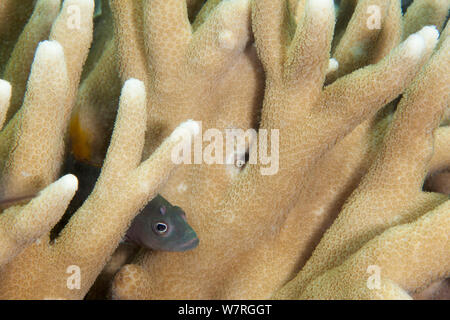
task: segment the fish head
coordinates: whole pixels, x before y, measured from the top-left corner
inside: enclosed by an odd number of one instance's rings
[[[185,212],[179,206],[172,206],[160,205],[158,209],[152,211],[152,214],[146,216],[145,222],[144,233],[140,235],[140,242],[143,246],[154,250],[169,251],[173,251],[178,252],[191,250],[197,247],[200,242],[196,233],[187,221]]]

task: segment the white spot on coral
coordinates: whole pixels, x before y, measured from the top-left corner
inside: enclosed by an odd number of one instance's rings
[[[397,215],[393,217],[392,222],[395,223],[399,223],[401,221],[402,217],[401,215]]]
[[[235,219],[235,215],[233,214],[229,214],[231,215],[227,215],[225,218],[227,223],[231,224],[233,223]]]
[[[329,61],[328,70],[327,68],[327,73],[334,72],[338,70],[339,64],[337,60],[333,58],[332,57]]]
[[[22,176],[27,177],[31,176],[31,174],[25,171],[23,171],[21,172]]]
[[[229,30],[225,30],[219,33],[218,39],[220,48],[232,50],[233,49],[236,47],[237,39],[237,37]]]
[[[181,183],[177,186],[177,190],[179,193],[183,193],[187,191],[187,185],[185,183]]]
[[[147,193],[149,191],[150,187],[150,182],[146,180],[140,180],[139,182],[139,186],[143,193]]]
[[[320,207],[320,208],[314,211],[313,213],[314,215],[319,216],[323,215],[324,211],[325,213],[325,209],[324,207]]]

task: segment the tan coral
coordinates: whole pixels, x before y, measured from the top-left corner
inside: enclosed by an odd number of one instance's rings
[[[442,28],[446,20],[447,15],[450,8],[450,3],[445,0],[415,0],[408,8],[404,18],[405,28],[405,34],[408,35],[418,31],[425,24],[431,24],[437,26],[438,28]]]
[[[26,89],[27,80],[31,69],[31,66],[38,43],[48,38],[52,25],[58,14],[60,9],[60,0],[41,0],[36,3],[33,13],[17,41],[6,66],[2,77],[13,85],[13,91],[12,100],[8,112],[7,120],[10,120],[20,107],[22,105],[24,96]]]
[[[38,48],[29,83],[33,88],[28,91],[27,99],[34,97],[31,104],[28,100],[22,109],[20,118],[12,125],[13,130],[6,128],[1,134],[0,138],[3,147],[7,147],[8,137],[15,132],[15,150],[32,146],[36,147],[33,135],[37,134],[35,126],[40,125],[43,130],[49,130],[44,134],[39,137],[48,139],[49,148],[32,159],[38,161],[42,160],[41,164],[49,164],[42,157],[58,155],[58,143],[54,145],[51,135],[60,136],[64,126],[64,114],[67,109],[59,108],[60,104],[64,106],[64,98],[67,87],[67,75],[62,47],[56,42],[43,42]],[[0,248],[0,267],[12,259],[26,247],[51,229],[61,217],[67,207],[77,188],[77,181],[75,177],[68,175],[55,182],[45,189],[28,204],[23,206],[16,205],[3,211],[0,216]],[[3,125],[11,99],[12,89],[8,81],[0,80],[0,130]],[[11,197],[12,199],[23,196],[33,196],[36,189],[20,190],[6,190],[2,185],[1,194],[3,201]],[[17,164],[12,162],[9,157],[10,166],[18,168],[29,170],[29,161],[22,162],[16,158]],[[53,174],[51,166],[37,173],[38,178],[47,179]],[[54,83],[59,83],[60,87],[51,94],[42,95],[46,90],[46,86]],[[15,185],[17,180],[9,176],[9,185]],[[47,108],[43,106],[43,100],[51,106]],[[8,158],[6,157],[2,159],[2,168]],[[11,170],[6,169],[7,174],[11,174]],[[56,160],[53,165],[60,165]],[[38,6],[38,11],[43,9]],[[47,156],[45,151],[50,152]]]
[[[65,134],[69,117],[72,109],[82,67],[87,55],[92,36],[92,21],[93,3],[88,0],[71,0],[65,2],[61,12],[53,24],[50,34],[51,41],[42,43],[36,53],[30,76],[27,83],[27,90],[22,107],[14,115],[0,134],[0,161],[2,196],[7,197],[13,197],[18,195],[35,193],[55,180],[58,176],[65,149]],[[26,36],[32,29],[25,27],[23,37],[14,54],[20,54],[23,48],[33,49],[33,42],[36,38]],[[71,16],[69,8],[74,5],[78,6],[80,10],[80,17],[79,26],[71,26],[70,22]],[[53,8],[54,2],[42,1],[36,9],[40,11],[46,5]],[[13,80],[18,82],[19,91],[25,78],[21,76]],[[36,137],[42,139],[40,143],[36,143]],[[34,24],[33,18],[29,23]]]
[[[240,94],[236,94],[237,85],[229,80],[235,80],[238,70],[234,67],[247,56],[251,49],[246,47],[250,36],[250,10],[248,1],[228,1],[218,4],[204,22],[197,28],[198,22],[191,27],[188,18],[186,1],[161,1],[111,1],[111,7],[113,12],[119,69],[122,80],[132,77],[143,80],[147,86],[149,124],[148,128],[146,154],[150,154],[163,138],[169,134],[176,124],[189,118],[206,121],[211,118],[215,118],[218,111],[229,115],[229,95],[242,100],[232,103],[237,106],[244,106],[243,111],[249,113],[253,110],[247,105],[253,105],[253,85],[247,85],[240,88]],[[242,75],[241,85],[248,79],[251,84],[255,82],[253,69],[248,75]],[[93,136],[92,129],[83,127],[84,121],[80,121],[81,131]],[[82,107],[80,117],[93,118],[82,113],[89,113],[88,107]],[[170,28],[164,28],[162,23],[166,18],[169,22]],[[201,19],[205,19],[205,13],[200,13]],[[235,76],[230,75],[230,69],[234,70]],[[246,65],[251,65],[253,61],[247,61]],[[228,19],[232,14],[234,19]]]
[[[233,272],[240,274],[230,283],[230,287],[234,288],[228,298],[244,298],[251,297],[263,299],[268,297],[296,275],[306,261],[326,230],[337,216],[344,202],[355,188],[366,172],[379,148],[391,119],[392,106],[387,106],[377,114],[357,127],[331,150],[321,158],[313,169],[303,177],[306,186],[296,199],[297,203],[290,212],[280,234],[271,239],[261,242],[258,247],[242,258],[241,266]],[[450,137],[446,134],[447,128],[438,128],[436,135],[435,151],[430,168],[430,172],[435,172],[442,169],[442,165],[448,164]],[[424,57],[423,62],[429,57],[436,42],[437,31],[431,27],[426,27],[420,32],[427,40],[427,53]],[[392,36],[391,43],[384,43],[389,47],[395,46],[400,38]],[[349,71],[354,71],[360,62],[357,58],[353,57],[355,63]],[[365,21],[361,19],[354,19],[362,22],[360,29],[365,28]],[[360,10],[354,13],[366,15],[366,11]],[[390,19],[399,20],[401,16],[391,16]],[[384,47],[378,44],[378,50],[384,51]],[[388,24],[400,26],[399,21]],[[349,31],[353,32],[359,28],[354,26]]]
[[[189,121],[177,128],[162,144],[147,161],[141,163],[146,127],[146,101],[144,84],[137,80],[128,80],[124,85],[114,133],[101,175],[91,196],[76,213],[54,241],[50,241],[48,232],[62,215],[76,188],[76,180],[71,174],[50,185],[26,206],[17,205],[7,209],[1,214],[1,250],[0,297],[11,299],[45,299],[60,298],[71,299],[83,297],[114,250],[132,219],[143,205],[153,197],[176,165],[171,160],[172,149],[182,143],[189,143],[198,131],[198,124]],[[63,45],[54,40],[42,42],[38,48],[33,63],[24,104],[1,133],[2,161],[2,197],[11,198],[37,192],[55,180],[59,172],[65,149],[65,133],[92,32],[93,0],[70,0],[65,3],[59,16],[53,25],[50,38],[60,40]],[[0,108],[3,119],[11,94],[9,83],[1,81]],[[69,22],[70,14],[68,8],[75,4],[80,10],[80,25],[72,30]],[[79,286],[69,272],[81,272]],[[32,175],[24,175],[22,170],[29,170]]]
[[[0,298],[33,299],[46,299],[56,297],[72,299],[83,298],[109,257],[117,246],[132,219],[139,211],[156,193],[176,165],[171,160],[172,149],[182,143],[191,143],[192,137],[199,131],[195,122],[187,122],[179,127],[164,142],[148,160],[140,164],[146,126],[145,92],[143,83],[137,80],[130,80],[125,83],[122,93],[121,102],[114,132],[102,172],[91,195],[71,219],[57,238],[51,242],[48,234],[24,250],[10,262],[2,267],[0,277]],[[71,272],[79,273],[79,282],[71,286]]]
[[[374,66],[367,67],[339,80],[322,91],[322,87],[329,61],[333,21],[332,11],[333,7],[330,1],[309,1],[306,5],[305,18],[300,22],[291,44],[286,24],[284,1],[253,1],[253,22],[257,48],[266,72],[266,92],[260,127],[266,129],[280,129],[280,170],[273,176],[260,175],[260,165],[249,165],[227,185],[217,186],[199,193],[198,180],[192,179],[190,204],[183,208],[193,216],[192,223],[202,240],[198,249],[184,254],[146,253],[138,257],[136,265],[128,266],[118,274],[113,293],[116,298],[204,298],[235,297],[236,286],[229,283],[235,279],[227,276],[236,271],[240,261],[260,242],[271,237],[281,226],[298,193],[304,186],[301,177],[305,175],[323,154],[364,119],[372,115],[387,102],[395,98],[415,75],[422,60],[426,45],[421,35],[415,35]],[[140,286],[131,288],[122,279],[130,277]],[[393,86],[381,85],[386,80]],[[166,281],[170,278],[170,286]]]
[[[334,297],[339,298],[351,294],[353,286],[361,288],[361,281],[362,268],[380,263],[385,270],[385,276],[410,292],[422,288],[438,278],[446,278],[450,269],[448,265],[448,229],[450,220],[448,214],[448,196],[423,192],[421,188],[428,170],[433,150],[433,133],[449,100],[449,81],[444,75],[448,75],[450,38],[447,37],[444,43],[422,72],[407,90],[398,108],[381,149],[364,179],[346,203],[338,217],[322,238],[311,257],[295,279],[290,282],[275,296],[279,298],[307,297]],[[342,286],[350,285],[348,288],[339,287],[335,290],[329,290],[333,285],[336,274],[341,272],[345,268],[348,280]],[[428,235],[420,228],[435,228],[442,231]],[[407,245],[403,244],[405,231],[409,233],[408,237],[412,238]],[[437,256],[431,257],[426,256],[429,250],[436,252]],[[384,245],[401,246],[396,249],[391,248],[383,249]],[[402,252],[400,257],[390,257],[391,253]],[[365,244],[388,228],[385,234]],[[414,279],[404,274],[402,270],[408,270],[408,274],[414,274]],[[418,256],[407,253],[415,248]],[[368,254],[372,250],[378,250],[379,254]],[[408,256],[417,260],[405,262]],[[389,228],[397,225],[401,225],[391,230]],[[357,294],[353,298],[363,297]],[[397,261],[404,266],[396,265]]]
[[[424,25],[435,24],[440,30],[448,4],[443,1],[417,0],[403,20],[397,0],[342,1],[333,38],[332,0],[254,0],[252,10],[248,0],[118,1],[111,1],[115,30],[114,37],[108,25],[111,15],[102,16],[83,75],[71,128],[73,151],[98,164],[103,160],[116,117],[121,85],[125,81],[116,126],[100,179],[90,197],[74,216],[54,243],[45,235],[59,217],[74,190],[75,183],[53,183],[30,203],[6,209],[0,217],[3,249],[0,253],[0,295],[6,298],[83,298],[139,208],[157,191],[184,209],[201,240],[198,249],[184,253],[158,253],[142,250],[133,263],[124,267],[115,278],[113,298],[267,298],[298,272],[348,197],[364,176],[360,189],[382,190],[378,175],[387,176],[388,205],[357,191],[346,207],[372,207],[383,218],[383,208],[391,208],[391,219],[373,230],[373,220],[357,229],[364,239],[348,239],[350,252],[338,253],[339,262],[298,285],[295,281],[286,298],[411,298],[408,294],[446,276],[448,204],[444,195],[422,193],[420,187],[427,173],[434,177],[449,166],[449,136],[445,116],[440,128],[434,131],[434,153],[431,159],[430,136],[420,138],[414,119],[407,115],[415,104],[428,105],[417,118],[428,119],[417,126],[438,125],[437,106],[424,100],[436,102],[444,91],[439,68],[429,66],[421,83],[438,80],[438,87],[425,94],[411,86],[393,118],[396,102],[387,104],[401,94],[433,52],[437,31]],[[0,135],[0,151],[9,167],[2,171],[7,192],[39,190],[56,180],[65,144],[64,133],[75,96],[87,50],[77,56],[74,37],[63,38],[65,24],[54,23],[51,39],[60,41],[67,57],[59,54],[56,65],[45,71],[38,51],[26,95],[31,91],[33,75],[43,74],[50,84],[66,63],[67,101],[57,94],[64,108],[57,112],[25,105],[18,111],[34,48],[45,37],[56,8],[44,5],[58,1],[40,0],[37,6],[49,13],[47,21],[32,19],[16,46],[15,58],[28,57],[12,83],[15,97],[10,115],[32,109],[27,118],[36,123],[45,118],[60,125],[52,129],[59,140],[47,149],[53,156],[37,161],[14,155],[17,149],[28,152],[26,146],[33,142],[32,135],[18,131],[14,118]],[[182,133],[193,136],[198,127],[190,121],[165,140],[179,122],[192,118],[202,121],[203,130],[214,128],[219,133],[231,128],[280,129],[279,172],[272,176],[260,175],[266,165],[247,163],[242,169],[233,165],[203,164],[183,166],[162,186],[172,170],[171,151]],[[381,28],[365,30],[367,11],[373,1],[381,10]],[[380,289],[374,291],[367,288],[367,265],[381,266]],[[49,168],[37,168],[33,184],[17,175],[22,166],[50,162]],[[11,98],[9,83],[0,81],[0,123]],[[71,284],[73,266],[81,267],[81,289],[69,290]],[[33,205],[46,203],[45,195],[55,200],[40,215],[30,216]],[[417,262],[411,253],[402,260],[388,261],[392,251],[421,254]],[[106,284],[119,265],[127,260],[121,257],[106,268]],[[319,269],[323,267],[315,255],[304,270]],[[401,272],[409,264],[420,276],[414,279]],[[408,140],[410,152],[394,152],[402,140]],[[90,42],[91,27],[82,32],[83,43]],[[34,23],[41,23],[33,37],[26,37]],[[415,201],[396,203],[396,194]],[[449,28],[443,32],[438,48],[442,48]],[[407,188],[400,188],[396,176],[406,181]],[[250,10],[256,43],[250,30]],[[384,141],[386,132],[398,138]],[[410,238],[407,244],[398,238],[403,235]],[[266,71],[262,73],[256,50]],[[427,243],[417,250],[418,239]],[[152,154],[151,158],[138,167],[141,160]],[[83,12],[83,19],[89,20],[91,13]],[[15,140],[19,147],[2,142]],[[395,208],[406,216],[395,216]],[[64,7],[58,22],[64,21]],[[30,221],[37,221],[35,228],[30,228]],[[90,6],[93,1],[77,1]],[[435,236],[430,230],[443,230]],[[49,94],[42,88],[41,98]],[[375,158],[371,172],[365,174]],[[264,84],[265,94],[261,113]],[[410,18],[422,14],[421,19]]]
[[[107,144],[112,131],[117,110],[117,104],[121,86],[118,71],[118,59],[113,37],[114,32],[112,14],[110,7],[109,0],[101,0],[102,13],[95,22],[94,39],[83,73],[81,88],[78,94],[77,104],[75,108],[75,115],[71,125],[71,138],[75,155],[80,159],[84,159],[97,164],[101,163],[106,152]],[[190,17],[195,17],[204,1],[200,0],[188,0],[187,5]]]
[[[28,83],[28,88],[23,107],[17,112],[15,116],[5,127],[0,136],[1,144],[1,191],[2,197],[13,197],[35,193],[53,181],[58,176],[64,149],[64,138],[61,134],[64,130],[70,110],[66,103],[66,93],[69,86],[65,60],[62,47],[56,42],[44,42],[39,45]],[[45,94],[49,86],[56,82],[57,84],[52,92]],[[36,136],[43,139],[40,144],[35,141]]]
[[[7,110],[9,106],[12,93],[12,89],[11,85],[8,81],[2,80],[0,78],[0,130],[2,129],[6,118]]]
[[[339,67],[336,72],[328,76],[328,81],[334,80],[368,64],[377,62],[384,57],[399,43],[402,36],[402,26],[400,2],[388,0],[368,1],[364,0],[358,2],[353,12],[349,13],[347,4],[342,4],[343,9],[339,11],[340,16],[347,16],[351,13],[351,19],[345,27],[345,29],[338,25],[337,35],[334,40],[337,45],[333,49],[333,57],[339,62]]]
[[[424,215],[412,223],[401,225],[391,228],[369,242],[340,266],[328,271],[311,282],[305,289],[300,297],[304,299],[412,299],[407,293],[428,285],[436,279],[448,277],[450,267],[448,253],[450,248],[448,236],[450,223],[450,217],[448,213],[450,209],[450,200]],[[371,277],[376,272],[379,272],[372,281]],[[401,255],[395,254],[399,252],[403,253]]]
[[[66,175],[46,188],[34,199],[30,203],[23,206],[14,206],[3,211],[0,216],[0,268],[6,264],[24,249],[50,231],[61,217],[77,189],[77,179],[72,175]]]

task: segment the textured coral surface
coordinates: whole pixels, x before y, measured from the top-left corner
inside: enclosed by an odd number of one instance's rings
[[[450,257],[450,28],[446,23],[450,6],[449,0],[414,0],[408,8],[399,0],[50,0],[0,1],[0,299],[449,299]],[[197,248],[183,253],[131,249],[119,243],[138,211],[158,193],[182,208],[201,241]],[[67,209],[78,188],[76,173],[64,174],[67,160],[71,157],[102,169],[91,195],[68,216]],[[231,149],[219,140],[231,131],[247,134],[243,149]],[[194,152],[188,164],[173,160],[180,150]],[[254,163],[252,156],[265,150],[270,161],[259,156]],[[59,221],[58,232],[50,232]]]

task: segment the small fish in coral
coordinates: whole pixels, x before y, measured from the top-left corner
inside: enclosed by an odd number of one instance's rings
[[[196,233],[187,221],[185,212],[179,206],[174,206],[160,195],[157,195],[154,199],[149,202],[133,220],[127,232],[123,242],[143,247],[151,250],[174,251],[185,251],[193,249],[198,246],[199,240]],[[80,160],[72,154],[67,159],[65,172],[74,174],[78,177],[79,183],[79,189],[69,206],[68,213],[63,220],[69,221],[70,217],[84,202],[93,190],[101,170],[101,165],[90,162],[86,160]]]
[[[136,217],[133,221],[125,236],[125,241],[150,249],[166,251],[187,251],[195,248],[199,245],[199,240],[196,233],[187,222],[185,213],[180,207],[171,205],[168,201],[158,194]]]

